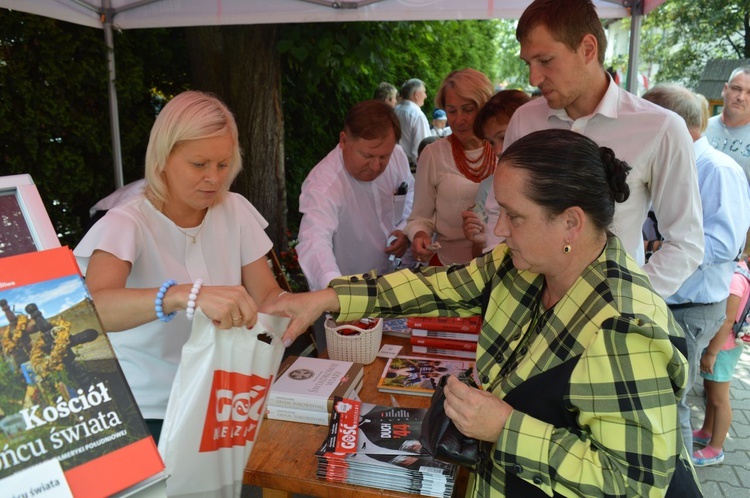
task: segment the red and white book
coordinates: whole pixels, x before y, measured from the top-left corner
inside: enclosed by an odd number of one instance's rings
[[[482,316],[472,316],[470,317],[409,317],[407,320],[408,327],[411,328],[413,333],[415,329],[419,330],[423,330],[447,332],[468,333],[478,334],[481,330],[482,322]]]
[[[413,345],[411,348],[413,354],[419,354],[433,356],[444,356],[467,359],[474,360],[476,359],[476,351],[469,351],[441,348],[437,348],[426,346],[417,346]]]
[[[476,351],[477,347],[477,342],[429,337],[423,337],[413,336],[409,339],[412,346],[424,346],[436,348],[441,348],[455,350]]]
[[[4,414],[0,422],[0,445],[3,455],[0,473],[0,496],[21,496],[27,494],[11,492],[20,486],[40,496],[68,488],[75,498],[98,498],[144,487],[163,477],[164,464],[122,372],[70,249],[60,248],[0,258],[0,333],[2,352],[0,363],[5,373],[0,379],[0,389]]]
[[[431,338],[436,338],[448,340],[471,342],[478,343],[479,332],[474,333],[450,332],[433,330],[413,329],[411,335],[412,337]]]

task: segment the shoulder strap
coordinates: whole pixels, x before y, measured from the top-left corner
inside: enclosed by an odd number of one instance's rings
[[[750,311],[750,296],[746,303],[743,311],[741,315],[739,320],[736,321],[733,327],[733,330],[736,336],[742,326],[747,318]],[[735,270],[735,273],[738,273],[742,275],[750,282],[750,272],[744,268],[738,265]]]

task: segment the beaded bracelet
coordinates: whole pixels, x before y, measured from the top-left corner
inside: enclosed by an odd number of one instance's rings
[[[278,294],[277,298],[281,298],[284,295],[289,293],[288,291],[284,290],[283,290]]]
[[[203,283],[202,279],[198,278],[194,283],[192,287],[190,292],[186,310],[186,315],[188,320],[192,320],[194,316],[196,305],[196,301],[201,288]]]
[[[159,320],[163,322],[168,322],[172,320],[176,315],[176,311],[165,315],[163,311],[163,299],[168,289],[172,286],[176,284],[176,280],[169,279],[163,283],[158,292],[157,291],[157,296],[154,302],[156,315]]]

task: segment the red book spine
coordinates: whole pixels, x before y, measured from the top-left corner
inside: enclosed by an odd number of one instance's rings
[[[471,317],[411,317],[407,319],[407,323],[408,327],[414,329],[435,330],[453,332],[460,332],[477,333],[481,330],[482,320],[481,316],[473,316]]]
[[[409,341],[413,345],[425,346],[435,348],[439,348],[455,350],[476,351],[477,343],[473,342],[429,337],[420,337],[412,336]]]

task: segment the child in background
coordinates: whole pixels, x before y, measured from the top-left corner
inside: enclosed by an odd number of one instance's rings
[[[734,323],[745,321],[744,313],[750,292],[750,274],[748,270],[747,257],[749,247],[746,245],[742,260],[738,262],[737,268],[732,278],[726,311],[726,319],[703,353],[700,363],[701,375],[704,380],[704,387],[706,395],[706,411],[702,429],[693,432],[694,443],[705,447],[693,453],[693,465],[698,466],[706,466],[721,463],[724,459],[723,445],[732,421],[732,410],[730,400],[730,383],[735,368],[743,351],[743,345],[735,343]]]

